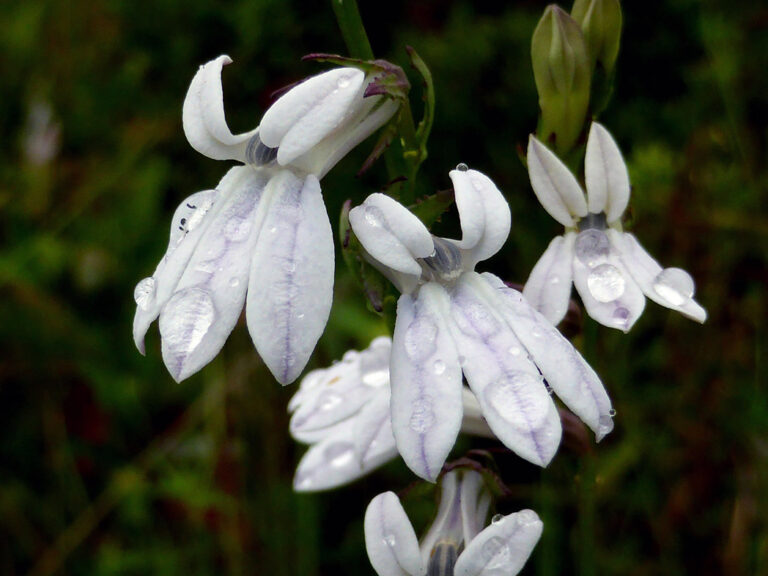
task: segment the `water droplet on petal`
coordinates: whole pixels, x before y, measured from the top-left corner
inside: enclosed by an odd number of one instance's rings
[[[495,536],[483,544],[482,551],[483,558],[486,562],[484,570],[493,570],[508,566],[511,560],[511,553],[509,548],[501,537]]]
[[[155,281],[154,277],[147,277],[140,281],[136,286],[134,292],[134,300],[139,308],[146,311],[154,298],[155,294]]]
[[[630,315],[629,309],[620,306],[615,309],[612,315],[613,319],[619,323],[626,324]]]
[[[350,82],[349,78],[345,77],[341,77],[337,82],[337,86],[339,89],[343,89],[349,86]]]
[[[238,278],[234,277],[229,280],[229,285],[230,287],[235,288],[240,285],[240,281]]]
[[[333,409],[339,405],[343,400],[342,396],[336,392],[329,390],[325,390],[320,396],[317,401],[318,408],[322,411],[329,411]]]
[[[456,170],[462,172],[467,172],[469,169],[468,165],[464,163],[460,163],[456,166]]]
[[[666,268],[659,273],[654,280],[653,287],[657,294],[675,306],[680,306],[692,298],[695,290],[694,282],[691,276],[685,271],[679,268]]]
[[[389,380],[389,373],[388,369],[370,371],[362,376],[362,381],[364,385],[374,388],[377,388],[388,384]]]
[[[192,352],[201,342],[210,328],[215,318],[215,310],[213,302],[209,294],[205,291],[198,288],[189,288],[176,293],[166,305],[160,317],[160,329],[163,342],[174,355],[186,355]]]
[[[413,404],[413,409],[409,423],[410,428],[415,432],[422,434],[428,430],[433,424],[435,420],[435,415],[432,407],[432,403],[431,399],[424,397],[416,400]]]
[[[610,302],[615,300],[623,295],[625,290],[626,282],[619,269],[611,264],[601,264],[592,270],[587,279],[587,285],[590,293],[598,302]]]
[[[438,360],[434,362],[433,367],[434,373],[437,375],[441,375],[445,372],[446,368],[445,364],[442,360]]]
[[[247,239],[251,230],[252,224],[249,218],[233,217],[228,220],[224,226],[223,233],[227,239],[233,242],[241,242]]]
[[[504,521],[505,517],[501,514],[497,514],[492,517],[491,523],[495,525],[499,524]]]
[[[386,534],[383,539],[384,543],[391,548],[393,548],[396,544],[397,543],[395,535],[390,533],[391,534]]]
[[[345,466],[351,462],[354,457],[354,445],[349,442],[337,442],[330,445],[324,449],[323,454],[324,458],[329,462],[331,466],[339,468]]]
[[[512,356],[518,357],[521,353],[521,349],[517,346],[513,346],[509,348],[508,353]]]
[[[540,521],[538,516],[534,511],[527,509],[519,511],[515,515],[515,517],[518,522],[523,525],[529,525]]]
[[[614,409],[612,407],[609,411],[609,415],[611,418],[615,418],[615,417],[617,413],[618,412]]]
[[[550,278],[550,284],[555,285],[559,283],[560,281],[560,277],[555,275]]]
[[[436,338],[438,329],[434,322],[426,318],[416,318],[410,325],[407,330],[405,337],[404,345],[406,353],[412,360],[417,361],[424,360],[430,357],[436,349]]]
[[[272,226],[269,230],[270,233],[272,234],[276,234],[278,229],[277,228],[276,226]]]
[[[364,210],[364,216],[366,221],[370,226],[379,227],[386,227],[386,219],[383,212],[378,206],[372,205],[367,205]]]
[[[514,427],[519,430],[527,432],[538,427],[544,422],[551,403],[549,397],[540,393],[542,378],[526,372],[514,371],[507,374],[500,380],[491,384],[484,390],[483,394],[491,407]]]
[[[607,257],[610,251],[610,244],[607,235],[602,231],[593,229],[589,229],[579,233],[575,243],[575,253],[578,259],[587,266],[591,268]]]

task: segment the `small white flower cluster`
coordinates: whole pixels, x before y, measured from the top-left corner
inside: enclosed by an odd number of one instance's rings
[[[372,194],[348,216],[365,258],[400,290],[393,338],[377,338],[364,352],[349,351],[340,363],[307,374],[290,403],[292,436],[311,446],[299,464],[293,486],[299,491],[325,490],[349,483],[400,454],[413,472],[432,483],[440,479],[441,498],[437,517],[420,545],[397,497],[389,491],[373,499],[365,517],[366,544],[371,562],[380,576],[517,574],[541,535],[542,523],[532,510],[497,518],[485,527],[492,500],[479,473],[463,468],[440,474],[460,431],[494,437],[519,456],[539,466],[547,466],[560,445],[562,426],[552,392],[594,432],[598,441],[612,430],[614,410],[602,382],[573,346],[554,327],[565,316],[573,282],[590,316],[605,325],[628,331],[643,311],[646,296],[703,323],[707,313],[693,299],[693,280],[679,268],[662,269],[620,225],[631,192],[627,170],[618,147],[606,129],[593,122],[585,152],[586,193],[558,157],[531,135],[527,161],[532,187],[545,209],[567,229],[564,235],[554,239],[534,269],[522,295],[493,274],[475,272],[476,265],[497,253],[509,237],[512,216],[504,196],[487,176],[462,164],[450,173],[461,223],[462,239],[435,237],[413,213],[386,194]],[[331,307],[334,269],[332,233],[318,181],[351,149],[387,122],[397,112],[397,101],[382,94],[367,96],[372,77],[355,68],[338,68],[309,79],[280,97],[253,131],[233,136],[225,122],[220,74],[229,57],[222,56],[201,67],[189,89],[183,108],[184,131],[193,148],[211,158],[243,163],[229,171],[215,189],[197,192],[182,202],[174,215],[168,249],[153,275],[136,286],[135,342],[142,354],[148,326],[159,317],[163,360],[176,381],[191,376],[218,354],[245,306],[248,328],[256,348],[279,383],[288,384],[300,375],[325,327]]]

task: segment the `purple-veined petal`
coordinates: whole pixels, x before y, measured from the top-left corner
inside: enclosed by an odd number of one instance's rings
[[[346,67],[334,69],[308,79],[290,90],[278,99],[265,113],[260,125],[260,138],[265,145],[278,149],[277,159],[279,164],[285,166],[308,151],[347,121],[363,104],[363,95],[365,75],[360,69]]]
[[[557,410],[545,387],[542,377],[535,365],[530,361],[522,344],[494,309],[498,304],[494,299],[488,300],[488,293],[493,294],[481,277],[472,271],[463,275],[451,293],[451,331],[456,348],[462,356],[460,360],[467,380],[479,403],[490,428],[505,445],[523,458],[540,466],[546,466],[554,455],[560,443],[561,427]]]
[[[387,442],[385,436],[380,436],[381,440],[374,445],[366,452],[365,458],[361,460],[357,457],[352,438],[354,431],[354,421],[350,420],[338,426],[331,435],[312,445],[302,457],[297,468],[293,483],[294,490],[298,492],[314,492],[336,488],[354,481],[398,456],[393,437]]]
[[[366,549],[371,563],[379,576],[423,576],[426,571],[419,551],[419,547],[415,532],[397,496],[392,492],[385,492],[375,497],[366,510],[364,522]]]
[[[441,541],[451,542],[457,547],[463,542],[463,529],[461,511],[461,488],[464,471],[460,470],[452,470],[441,477],[439,485],[440,495],[438,510],[428,532],[423,537],[420,544],[421,553],[424,564],[429,567],[429,560],[435,546]]]
[[[527,159],[529,175],[532,187],[542,205],[551,216],[566,227],[571,227],[575,225],[574,217],[580,218],[587,215],[587,204],[582,190],[575,177],[560,159],[537,139],[531,134],[529,141]]]
[[[428,481],[434,481],[456,440],[462,422],[461,368],[458,361],[458,356],[445,321],[449,308],[448,296],[442,286],[434,283],[422,285],[417,299],[403,293],[398,302],[397,317],[393,340],[390,370],[392,397],[391,401],[393,430],[399,451],[412,471]]]
[[[599,230],[589,229],[578,233],[574,245],[573,272],[574,284],[590,317],[606,326],[628,332],[642,313],[645,305],[645,297],[635,281],[623,265],[617,251],[611,244],[606,233]]]
[[[505,310],[505,320],[515,333],[552,389],[570,409],[595,432],[598,442],[613,429],[612,410],[611,401],[599,377],[568,340],[542,315],[533,308],[520,293],[504,285],[502,280],[487,272],[482,278],[494,289],[499,308]]]
[[[648,254],[633,235],[628,233],[620,233],[614,230],[608,230],[608,236],[612,245],[619,252],[621,261],[647,297],[661,305],[679,312],[689,318],[701,323],[705,322],[707,315],[706,310],[693,299],[695,288],[693,280],[686,271],[676,268],[663,269],[659,263]]]
[[[193,79],[186,96],[183,107],[183,128],[190,145],[201,154],[217,160],[236,160],[245,163],[245,151],[249,140],[258,131],[256,129],[244,134],[234,135],[230,132],[225,119],[221,78],[222,67],[233,62],[228,56],[222,55],[200,67]]]
[[[349,219],[354,232],[369,255],[384,266],[400,274],[402,292],[408,293],[414,290],[423,270],[416,259],[430,256],[434,251],[434,244],[431,234],[419,219],[395,200],[381,193],[373,193],[361,205],[352,209],[349,214]]]
[[[606,213],[607,222],[611,223],[620,219],[628,203],[630,194],[630,186],[627,168],[617,145],[610,133],[600,124],[593,122],[591,126],[586,149],[585,162],[585,177],[587,190],[588,208],[591,213]]]
[[[554,238],[533,269],[525,285],[523,293],[530,304],[550,321],[553,325],[557,325],[567,313],[570,297],[572,282],[572,270],[573,248],[575,233],[571,232]]]
[[[474,471],[466,471],[462,477],[461,488],[461,509],[462,527],[465,545],[469,543],[482,529],[486,521],[491,502],[491,496],[485,485],[482,475]]]
[[[216,356],[234,327],[242,311],[250,263],[249,256],[258,233],[254,221],[266,181],[266,176],[249,168],[241,168],[222,184],[219,206],[215,213],[206,216],[207,225],[193,252],[184,266],[184,270],[171,296],[161,310],[159,321],[163,359],[174,380],[180,381],[195,373]],[[182,250],[185,240],[176,247],[176,252]]]
[[[473,260],[472,264],[487,259],[498,251],[506,241],[511,227],[511,214],[506,200],[490,178],[475,170],[451,170],[450,177],[454,186],[456,203],[460,215],[462,231],[462,241],[458,244],[462,249],[471,251]]]
[[[381,444],[395,448],[395,442],[392,430],[390,411],[391,394],[388,385],[377,391],[353,418],[352,440],[355,446],[356,457],[362,462],[366,461],[371,454],[382,449]]]
[[[506,576],[514,576],[522,569],[536,545],[543,531],[543,524],[536,513],[531,510],[524,510],[508,515],[492,523],[487,527],[470,542],[456,561],[454,576],[495,576],[499,574]]]
[[[491,439],[497,438],[489,427],[486,420],[483,416],[481,407],[473,392],[467,386],[462,386],[463,417],[461,428],[461,432]]]
[[[309,174],[304,180],[286,169],[274,175],[267,186],[264,195],[269,201],[260,234],[253,252],[246,310],[248,328],[256,348],[274,376],[282,384],[291,383],[301,373],[325,327],[331,307],[334,270],[334,249],[331,229],[317,177]]]

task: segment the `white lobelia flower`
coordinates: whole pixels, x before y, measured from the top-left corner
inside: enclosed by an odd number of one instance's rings
[[[427,575],[462,576],[514,576],[522,569],[542,533],[543,525],[537,514],[529,509],[504,516],[498,515],[486,526],[491,497],[479,472],[468,469],[456,469],[445,474],[441,480],[439,508],[436,517],[420,545],[414,530],[398,498],[393,492],[381,493],[373,499],[366,510],[364,525],[367,552],[372,565],[379,576],[423,576]]]
[[[556,451],[561,438],[561,424],[555,404],[549,394],[544,379],[573,412],[594,430],[599,440],[613,428],[611,403],[599,378],[567,340],[516,291],[491,274],[474,273],[476,263],[496,253],[505,242],[512,222],[508,205],[490,178],[461,164],[451,175],[463,233],[461,241],[433,237],[413,213],[384,194],[373,194],[349,213],[351,225],[371,261],[403,292],[398,303],[390,367],[392,395],[391,408],[393,431],[400,454],[417,475],[434,481],[453,445],[462,421],[462,371],[492,432],[510,449],[531,462],[545,467]]]
[[[232,61],[224,55],[202,66],[192,81],[183,106],[183,128],[192,148],[213,159],[241,161],[244,165],[230,169],[215,189],[199,192],[182,201],[173,218],[169,246],[152,277],[142,280],[135,289],[137,309],[134,321],[134,341],[144,354],[144,337],[150,324],[159,316],[163,360],[177,382],[197,372],[217,355],[236,323],[245,303],[247,324],[256,348],[277,380],[286,385],[299,376],[325,326],[331,308],[334,267],[334,248],[331,228],[321,194],[319,179],[354,146],[386,122],[398,108],[395,102],[382,96],[363,97],[371,78],[356,68],[338,68],[311,78],[287,92],[266,112],[258,129],[234,136],[225,122],[221,81],[222,67]]]
[[[586,197],[575,177],[560,159],[531,134],[529,141],[527,157],[530,180],[538,199],[550,215],[567,228],[565,234],[553,240],[534,268],[523,291],[527,299],[555,325],[566,315],[572,282],[580,295],[588,314],[601,324],[627,332],[641,315],[645,305],[645,296],[692,319],[704,323],[707,312],[693,299],[694,283],[688,272],[678,268],[662,268],[642,247],[633,235],[623,232],[620,219],[628,204],[630,192],[629,176],[619,148],[608,131],[598,123],[593,122],[589,134],[585,159]]]
[[[290,431],[295,440],[311,445],[298,465],[294,479],[294,490],[301,492],[307,492],[331,489],[353,481],[396,457],[398,453],[392,430],[390,415],[390,387],[389,370],[391,347],[391,338],[379,337],[372,341],[368,348],[360,352],[349,350],[340,361],[325,369],[313,370],[302,379],[299,389],[289,403],[288,409],[292,413]],[[464,409],[462,431],[476,435],[494,437],[483,419],[478,402],[471,392],[464,387],[462,400]]]

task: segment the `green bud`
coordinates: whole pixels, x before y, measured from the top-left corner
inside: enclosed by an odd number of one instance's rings
[[[619,0],[575,0],[571,13],[572,17],[581,27],[587,47],[590,60],[593,68],[597,62],[602,66],[606,75],[610,75],[616,62],[619,48],[622,24],[622,14]]]
[[[554,147],[560,157],[570,152],[583,128],[589,104],[591,71],[584,37],[577,22],[557,5],[550,5],[546,9],[533,35],[532,42],[532,61],[535,81],[539,96],[541,115],[538,131],[539,139]]]

